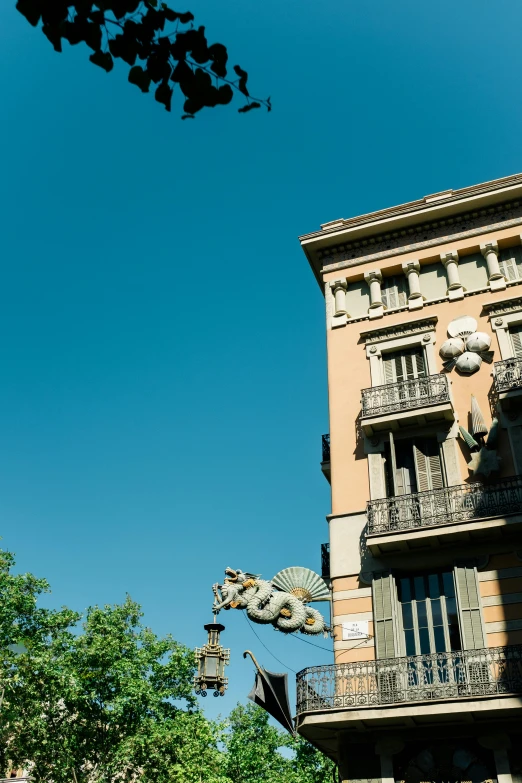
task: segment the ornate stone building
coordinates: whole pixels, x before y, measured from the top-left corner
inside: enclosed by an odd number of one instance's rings
[[[497,781],[522,783],[522,174],[463,189],[438,193],[414,202],[351,219],[333,221],[299,239],[326,301],[330,434],[323,437],[323,471],[330,483],[329,550],[324,546],[324,567],[332,585],[335,663],[298,673],[297,731],[337,761],[342,781]]]

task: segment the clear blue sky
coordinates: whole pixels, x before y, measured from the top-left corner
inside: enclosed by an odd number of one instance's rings
[[[296,236],[319,227],[319,223],[396,204],[443,189],[460,187],[522,171],[520,34],[522,7],[513,1],[355,2],[294,0],[254,2],[197,0],[188,4],[212,40],[227,43],[232,59],[248,69],[253,93],[272,96],[275,111],[239,115],[229,107],[202,112],[195,121],[181,122],[179,102],[171,115],[128,83],[121,68],[108,75],[90,64],[83,45],[56,55],[47,40],[14,10],[14,0],[3,0],[0,7],[2,120],[0,341],[0,529],[4,546],[16,552],[20,568],[47,577],[54,587],[50,603],[82,609],[90,604],[122,601],[126,592],[143,604],[147,622],[159,633],[170,632],[190,646],[202,643],[212,601],[211,588],[228,564],[271,577],[280,568],[299,564],[319,569],[319,546],[327,538],[328,486],[320,471],[320,435],[328,429],[323,301]],[[240,655],[249,646],[269,669],[282,668],[262,649],[239,613],[227,613],[224,641],[232,647],[231,686],[227,699],[207,700],[210,715],[246,698],[253,670]],[[258,626],[258,634],[280,659],[295,669],[331,660],[328,654]]]

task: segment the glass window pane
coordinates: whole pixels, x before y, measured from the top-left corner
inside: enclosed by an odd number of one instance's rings
[[[431,606],[433,622],[434,626],[441,626],[443,621],[442,618],[441,599],[431,600]]]
[[[427,627],[427,618],[426,601],[418,601],[416,605],[417,609],[418,626],[421,628]]]
[[[446,572],[442,574],[444,590],[444,595],[447,597],[455,597],[453,574],[450,572]]]
[[[446,650],[446,646],[443,627],[441,626],[434,628],[435,648],[436,652],[442,652]]]
[[[448,619],[449,624],[458,624],[458,620],[457,607],[456,601],[454,597],[450,598],[446,598],[446,608]]]
[[[427,628],[419,629],[420,647],[420,654],[426,654],[431,652],[430,646],[429,633]]]
[[[425,585],[425,581],[423,576],[419,576],[414,578],[414,583],[415,597],[417,601],[421,601],[426,598]]]
[[[440,594],[439,579],[439,574],[432,574],[428,576],[429,592],[429,598],[434,599],[439,598]]]
[[[410,578],[402,578],[400,581],[400,600],[406,602],[410,602],[412,598],[410,584]]]
[[[406,656],[414,655],[416,654],[414,633],[412,629],[405,632],[406,652]]]
[[[403,626],[405,630],[413,628],[413,616],[412,607],[411,603],[405,603],[402,605],[403,621]]]
[[[458,625],[450,625],[449,630],[450,642],[450,646],[451,650],[459,650],[463,648],[461,648],[460,635]]]

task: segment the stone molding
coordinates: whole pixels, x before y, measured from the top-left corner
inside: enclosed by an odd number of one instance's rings
[[[354,266],[432,247],[452,241],[478,236],[485,233],[522,225],[522,204],[520,199],[488,208],[466,213],[442,220],[407,229],[381,234],[366,240],[340,244],[318,252],[324,273]],[[499,218],[494,222],[490,222],[496,213]]]
[[[393,339],[410,336],[434,329],[438,320],[438,316],[433,316],[423,319],[401,324],[385,327],[367,332],[361,332],[361,336],[367,345],[380,342],[387,339]]]
[[[489,317],[501,316],[513,312],[522,310],[522,297],[518,297],[512,299],[499,301],[492,303],[487,303],[483,304],[483,308],[489,313]]]

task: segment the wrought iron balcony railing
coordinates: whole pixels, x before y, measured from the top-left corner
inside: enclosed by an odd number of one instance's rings
[[[516,476],[485,485],[478,483],[459,485],[412,494],[372,500],[367,503],[367,535],[467,521],[476,519],[522,513],[522,476]]]
[[[330,434],[322,434],[322,462],[330,462]]]
[[[522,644],[504,647],[430,654],[390,659],[346,663],[306,668],[297,674],[297,714],[313,711],[333,710],[368,707],[390,704],[492,696],[522,693]]]
[[[414,409],[428,405],[445,403],[450,401],[449,387],[447,376],[442,374],[434,374],[426,377],[408,380],[402,382],[372,387],[362,390],[362,418]]]
[[[506,392],[513,389],[522,388],[522,358],[511,358],[506,360],[495,362],[494,366],[495,372],[494,381],[497,392]]]

